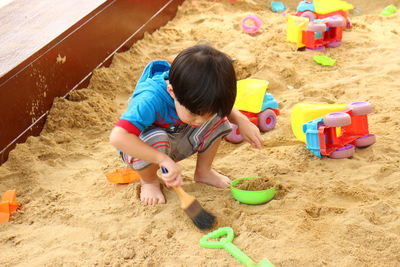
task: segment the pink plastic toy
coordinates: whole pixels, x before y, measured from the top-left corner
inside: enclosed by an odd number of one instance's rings
[[[254,34],[258,32],[261,27],[262,23],[260,19],[256,16],[246,16],[242,21],[242,27],[245,32],[249,34]],[[251,25],[247,24],[246,22],[250,20],[254,23]]]

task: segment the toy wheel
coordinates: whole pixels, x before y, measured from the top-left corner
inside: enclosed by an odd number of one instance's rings
[[[330,113],[325,115],[324,118],[324,122],[327,127],[338,127],[345,126],[351,124],[351,119],[350,115],[344,112],[333,112],[335,113]]]
[[[232,124],[231,122],[232,131],[224,138],[228,141],[235,144],[240,143],[243,141],[243,137],[240,134],[238,126],[236,124]]]
[[[274,111],[270,109],[267,109],[262,112],[258,114],[259,129],[264,132],[267,131],[271,130],[275,127],[276,123],[276,115]]]
[[[348,144],[343,147],[344,148],[337,149],[337,150],[332,152],[329,156],[330,158],[337,159],[347,158],[351,157],[354,153],[355,151],[355,147],[352,145]]]
[[[348,105],[347,108],[352,110],[352,114],[355,116],[362,115],[366,115],[372,112],[372,106],[369,102],[363,101],[359,102],[355,102]]]
[[[331,48],[335,48],[340,46],[341,45],[341,41],[337,41],[335,42],[331,42],[327,44],[327,47]]]
[[[242,19],[242,27],[245,32],[249,34],[254,34],[258,32],[261,27],[262,23],[260,19],[256,16],[248,16]],[[246,22],[248,21],[252,21],[253,23],[253,25],[248,25]]]
[[[327,19],[328,25],[331,27],[342,27],[346,26],[346,21],[344,17],[339,15],[335,15],[337,16],[332,16],[328,18]]]
[[[326,30],[326,25],[322,23],[312,23],[308,24],[308,25],[306,30],[308,31],[315,32],[325,32]]]
[[[300,16],[300,17],[304,17],[309,18],[309,20],[310,22],[316,19],[316,14],[310,11],[307,11],[303,12]]]
[[[360,137],[355,140],[355,143],[356,147],[367,147],[375,143],[376,141],[376,136],[373,134],[368,134],[368,135]]]

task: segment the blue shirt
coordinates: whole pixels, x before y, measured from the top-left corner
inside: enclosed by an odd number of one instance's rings
[[[153,125],[165,128],[174,128],[180,124],[182,124],[176,112],[174,100],[168,92],[167,89],[166,79],[168,79],[170,66],[168,62],[160,60],[149,62],[143,72],[143,73],[138,81],[134,92],[131,98],[127,109],[122,115],[119,122],[115,125],[125,129],[129,132],[138,135],[145,129]]]

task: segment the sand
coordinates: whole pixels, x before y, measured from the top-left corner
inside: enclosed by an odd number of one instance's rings
[[[218,189],[192,182],[195,156],[182,161],[185,190],[196,197],[203,206],[218,217],[218,227],[231,226],[235,233],[234,244],[256,261],[266,258],[277,266],[400,266],[400,141],[399,137],[400,97],[400,13],[386,18],[379,17],[379,12],[388,4],[400,5],[400,0],[355,0],[351,2],[361,12],[349,14],[354,27],[345,31],[341,47],[320,52],[294,51],[285,36],[286,18],[270,11],[269,1],[233,1],[185,1],[174,20],[134,45],[129,51],[116,55],[110,67],[97,69],[88,88],[72,92],[67,99],[56,99],[41,136],[32,137],[12,151],[8,161],[0,167],[0,192],[16,188],[20,208],[8,223],[0,225],[0,266],[242,266],[223,249],[207,249],[199,246],[199,240],[205,233],[196,229],[179,207],[179,201],[173,190],[164,188],[167,205],[143,206],[137,198],[138,184],[117,185],[107,182],[105,174],[125,167],[108,140],[110,130],[127,105],[127,101],[144,67],[150,60],[164,58],[200,41],[207,41],[236,59],[235,65],[239,79],[250,77],[269,80],[269,90],[279,102],[281,112],[275,130],[263,134],[263,149],[257,150],[246,143],[235,145],[223,141],[214,164],[215,169],[233,179],[248,176],[271,177],[286,190],[280,197],[264,205],[248,206],[234,201],[229,189]],[[358,149],[352,158],[338,160],[314,157],[291,133],[290,112],[295,103],[302,102],[347,104],[357,101],[370,101],[375,109],[369,116],[369,131],[377,135],[377,143],[365,149]],[[259,16],[263,22],[261,32],[254,37],[241,32],[240,20],[251,13]],[[338,59],[334,67],[322,67],[311,59],[314,54],[322,54]],[[298,2],[286,0],[292,13]]]
[[[272,187],[277,187],[280,185],[276,185],[271,179],[263,177],[258,178],[241,180],[237,183],[235,187],[238,189],[248,191],[257,191],[269,189]]]

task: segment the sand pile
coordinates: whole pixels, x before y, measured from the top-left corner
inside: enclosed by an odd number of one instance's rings
[[[228,189],[215,189],[192,181],[196,157],[182,161],[185,189],[218,217],[218,226],[232,226],[236,235],[234,244],[256,261],[267,258],[277,266],[400,266],[400,141],[399,137],[400,97],[400,14],[384,18],[378,15],[387,4],[400,5],[400,0],[374,1],[355,0],[351,2],[361,12],[349,14],[354,27],[344,32],[343,43],[339,48],[325,50],[322,54],[338,59],[334,67],[322,67],[313,61],[312,56],[322,52],[294,51],[286,40],[286,18],[270,11],[269,1],[241,0],[235,1],[185,1],[174,20],[137,43],[127,52],[116,55],[110,67],[96,70],[88,88],[72,92],[67,99],[56,99],[41,135],[17,146],[6,163],[0,167],[0,192],[16,188],[21,207],[9,223],[0,225],[0,266],[241,266],[226,251],[201,248],[198,243],[203,234],[194,227],[179,207],[179,201],[173,190],[163,188],[168,204],[150,207],[141,205],[137,197],[137,184],[118,186],[107,182],[104,174],[125,167],[107,140],[114,123],[127,106],[127,101],[144,67],[150,60],[164,58],[200,41],[206,41],[236,59],[235,65],[239,79],[250,77],[269,80],[269,90],[279,102],[281,112],[276,129],[263,135],[265,148],[257,151],[245,143],[237,145],[223,142],[214,165],[215,169],[233,179],[248,176],[270,177],[285,188],[285,194],[265,205],[247,206],[234,201]],[[374,106],[374,112],[369,115],[370,132],[377,135],[377,143],[367,149],[358,149],[352,159],[322,159],[312,156],[291,132],[290,109],[300,101],[319,103],[337,103],[346,104],[357,101],[370,101]],[[251,36],[241,32],[240,21],[245,15],[257,15],[263,22],[260,34]],[[288,0],[284,2],[293,12],[298,1]]]

